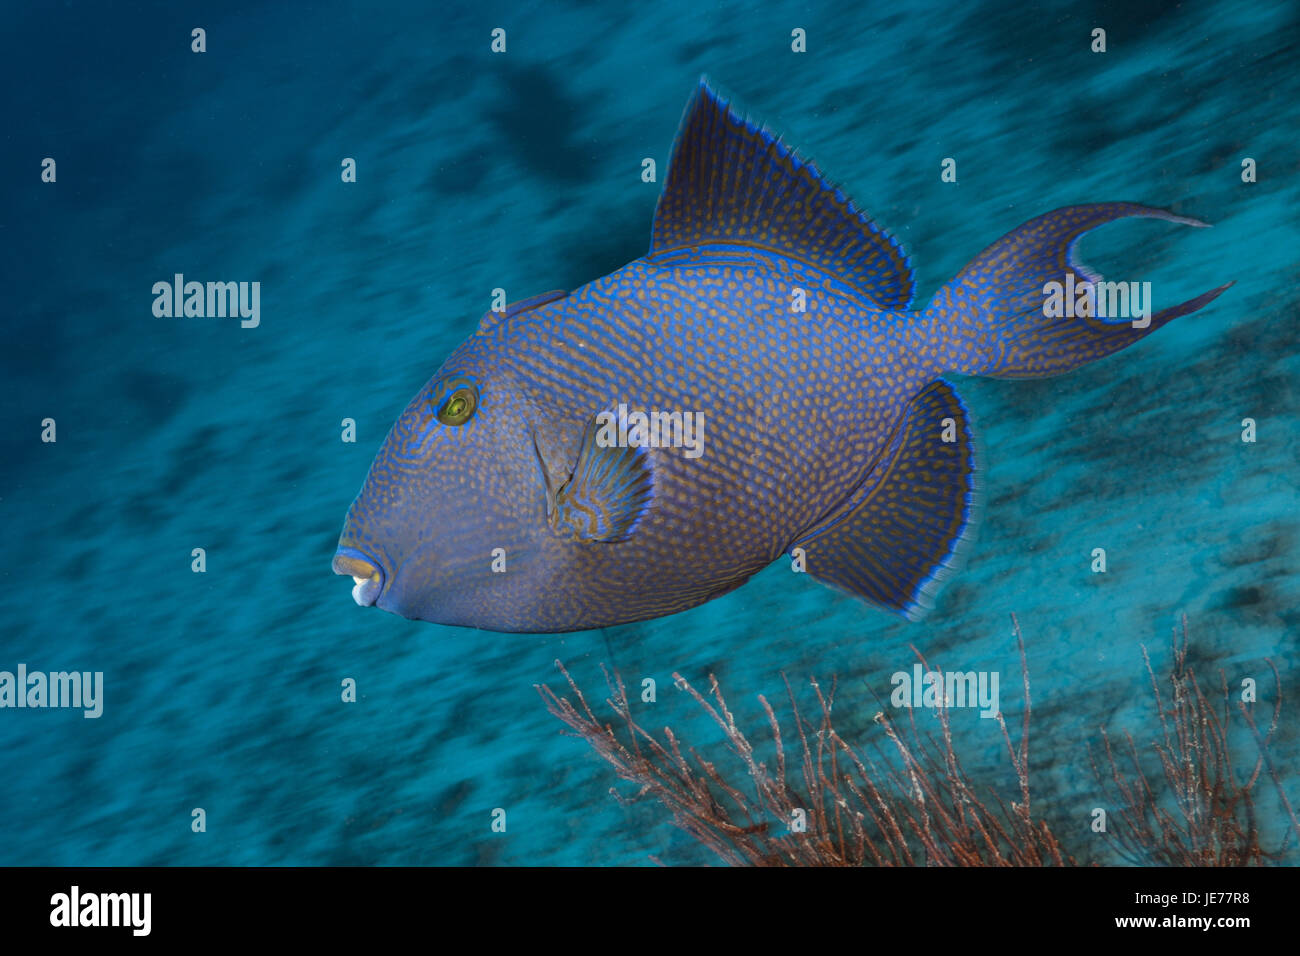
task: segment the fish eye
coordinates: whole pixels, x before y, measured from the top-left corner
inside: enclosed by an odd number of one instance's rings
[[[473,414],[477,406],[477,390],[472,386],[461,386],[454,391],[439,408],[437,412],[437,417],[440,422],[446,425],[457,426],[464,424]]]

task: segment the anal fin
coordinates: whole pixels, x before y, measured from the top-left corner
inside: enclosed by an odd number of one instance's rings
[[[931,605],[940,582],[953,570],[958,555],[969,538],[978,497],[977,458],[969,416],[959,397],[948,383],[938,379],[911,402],[890,445],[856,495],[791,546],[804,549],[807,571],[819,579],[917,621]]]

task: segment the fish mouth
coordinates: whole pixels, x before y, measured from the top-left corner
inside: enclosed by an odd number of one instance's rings
[[[357,605],[364,607],[374,606],[384,586],[385,576],[381,567],[375,561],[356,549],[347,547],[340,547],[332,560],[332,569],[336,574],[350,576],[355,580],[352,595]]]

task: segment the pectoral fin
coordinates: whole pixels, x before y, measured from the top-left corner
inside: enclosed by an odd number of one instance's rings
[[[601,440],[609,437],[610,429],[601,425],[599,416],[593,416],[585,430],[572,475],[555,493],[548,517],[552,528],[561,535],[587,541],[614,542],[624,540],[633,533],[651,505],[654,489],[652,461],[647,449],[604,444]]]

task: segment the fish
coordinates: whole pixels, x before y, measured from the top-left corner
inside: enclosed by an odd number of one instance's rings
[[[406,406],[386,437],[345,519],[331,569],[352,579],[354,603],[427,622],[513,633],[553,633],[604,627],[672,615],[727,594],[779,559],[832,587],[913,621],[925,614],[970,544],[980,497],[981,472],[970,414],[948,377],[1031,378],[1063,374],[1138,342],[1174,319],[1205,307],[1233,283],[1130,322],[1103,315],[1099,297],[1079,293],[1078,308],[1045,308],[1045,288],[1094,289],[1102,280],[1076,254],[1079,237],[1106,223],[1135,216],[1202,228],[1202,221],[1129,201],[1067,206],[1035,217],[987,247],[919,309],[909,257],[900,244],[794,148],[718,94],[705,76],[691,96],[676,136],[645,256],[572,291],[550,291],[489,312]]]

